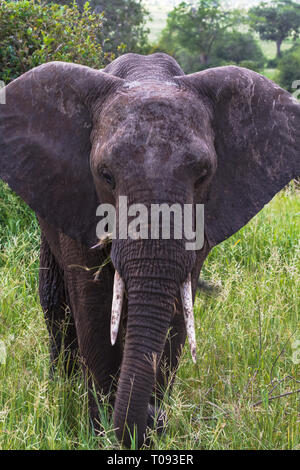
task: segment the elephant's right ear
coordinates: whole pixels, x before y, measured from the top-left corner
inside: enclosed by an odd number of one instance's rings
[[[91,148],[90,137],[92,126],[91,110],[94,104],[100,102],[122,84],[122,80],[88,67],[62,62],[51,62],[31,70],[12,82],[4,88],[5,104],[0,104],[0,176],[41,217],[74,239],[89,245],[94,243],[96,236],[96,210],[98,202],[90,169],[89,157]]]

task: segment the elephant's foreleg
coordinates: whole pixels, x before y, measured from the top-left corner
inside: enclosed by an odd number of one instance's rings
[[[49,334],[50,342],[50,353],[51,373],[53,373],[55,366],[60,356],[62,358],[65,369],[68,374],[73,372],[77,365],[76,360],[78,349],[76,330],[71,311],[68,302],[64,279],[64,274],[51,251],[43,232],[41,237],[40,256],[39,289],[40,300]]]
[[[182,312],[177,309],[173,317],[163,353],[157,372],[155,392],[152,402],[159,402],[163,399],[165,394],[171,392],[178,366],[179,361],[186,338],[186,333],[184,320]]]
[[[97,401],[94,394],[109,396],[110,402],[114,403],[114,392],[116,388],[122,357],[122,329],[120,329],[116,343],[112,347],[110,337],[110,328],[114,271],[112,265],[108,264],[99,271],[98,268],[107,262],[107,255],[90,250],[63,236],[62,245],[62,251],[64,255],[65,272],[72,310],[74,314],[81,361],[89,389],[89,404],[91,416],[95,425],[99,419]]]

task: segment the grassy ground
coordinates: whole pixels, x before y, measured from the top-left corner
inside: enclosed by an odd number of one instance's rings
[[[203,277],[221,287],[220,293],[213,298],[200,294],[196,300],[195,314],[197,330],[198,361],[195,367],[186,346],[172,396],[165,404],[169,420],[166,431],[161,438],[153,436],[155,449],[300,449],[299,402],[300,395],[296,393],[272,400],[270,397],[296,391],[299,387],[299,366],[293,362],[293,343],[300,338],[299,315],[299,194],[291,188],[281,193],[241,231],[212,252],[205,266]],[[37,225],[30,211],[0,183],[0,363],[0,431],[0,449],[77,449],[118,448],[105,405],[101,409],[103,424],[103,435],[97,438],[91,431],[88,420],[86,393],[81,376],[68,381],[60,371],[51,381],[48,377],[48,361],[47,334],[38,300],[38,252],[39,234]],[[4,344],[6,348],[6,362],[4,355]]]

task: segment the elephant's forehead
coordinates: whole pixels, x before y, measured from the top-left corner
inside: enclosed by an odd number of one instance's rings
[[[139,100],[137,96],[121,96],[106,112],[103,116],[103,125],[94,144],[95,151],[94,156],[101,159],[109,165],[124,165],[137,169],[155,173],[162,170],[165,163],[170,171],[181,166],[183,161],[187,159],[191,162],[198,162],[206,160],[213,154],[213,139],[209,116],[199,113],[199,103],[195,104],[178,91],[178,96],[167,94],[163,95],[154,93],[148,96],[146,100]]]
[[[179,87],[173,86],[165,86],[160,88],[154,87],[146,87],[130,90],[130,92],[120,95],[119,100],[122,107],[122,116],[128,117],[134,115],[136,115],[145,120],[165,119],[172,120],[180,116],[182,119],[192,117],[191,106],[193,107],[193,94],[183,91]],[[193,112],[198,112],[195,108]]]
[[[157,138],[179,138],[179,134],[183,138],[192,131],[199,130],[208,125],[209,117],[205,109],[192,93],[181,89],[175,85],[146,85],[142,87],[137,86],[126,91],[122,91],[116,95],[104,109],[103,129],[106,135],[118,134],[119,136],[128,137],[132,134],[136,137],[140,135],[144,137],[150,132],[157,132]]]

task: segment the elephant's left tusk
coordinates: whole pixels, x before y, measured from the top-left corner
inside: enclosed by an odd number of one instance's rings
[[[194,324],[193,301],[192,296],[191,277],[190,273],[187,279],[181,286],[180,289],[181,297],[183,308],[183,312],[185,321],[186,329],[192,357],[194,363],[196,363],[196,347],[195,328]]]
[[[115,271],[114,281],[113,294],[112,306],[111,319],[111,344],[114,345],[116,341],[118,334],[119,327],[122,310],[123,300],[124,295],[125,287],[124,283],[121,277],[117,271]]]

